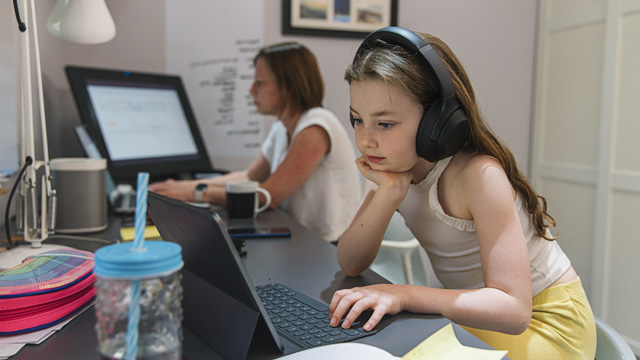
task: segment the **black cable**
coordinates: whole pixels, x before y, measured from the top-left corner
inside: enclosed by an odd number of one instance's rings
[[[20,32],[24,32],[26,31],[26,27],[25,23],[21,21],[18,4],[17,5],[17,0],[13,0],[14,10],[16,17],[16,18]]]
[[[14,244],[11,237],[9,217],[12,200],[16,190],[20,182],[27,167],[33,163],[33,159],[28,155],[25,160],[25,163],[20,172],[13,186],[9,196],[6,208],[5,217],[5,230],[7,238],[7,249],[10,249],[14,247]]]
[[[28,156],[26,159],[25,164],[21,170],[17,179],[12,189],[7,203],[5,215],[5,228],[8,242],[7,249],[11,249],[14,245],[10,233],[9,214],[10,208],[15,191],[25,171],[27,166],[33,162],[32,158]],[[13,0],[13,5],[16,18],[20,32],[26,32],[26,27],[25,23],[21,21],[21,19],[18,5],[17,0]]]

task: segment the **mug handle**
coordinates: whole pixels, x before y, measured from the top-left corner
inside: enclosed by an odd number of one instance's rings
[[[265,204],[262,207],[258,207],[258,201],[256,201],[256,213],[260,213],[268,208],[271,202],[271,197],[269,192],[265,189],[258,187],[255,190],[261,193],[265,196],[266,200]]]

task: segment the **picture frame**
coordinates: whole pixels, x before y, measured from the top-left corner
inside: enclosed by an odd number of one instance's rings
[[[299,35],[333,37],[364,38],[371,32],[384,27],[397,25],[397,12],[398,0],[282,0],[282,33],[289,35]]]

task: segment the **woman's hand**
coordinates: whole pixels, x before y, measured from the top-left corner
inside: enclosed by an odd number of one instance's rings
[[[396,314],[404,309],[404,305],[398,295],[398,285],[384,284],[374,285],[341,290],[335,292],[330,305],[329,313],[331,326],[338,326],[341,319],[347,314],[342,324],[342,328],[348,329],[364,310],[373,310],[373,313],[366,323],[363,328],[366,332],[372,330],[380,321],[385,314]]]
[[[153,183],[149,185],[148,190],[169,197],[179,200],[184,201],[194,201],[194,190],[195,184],[191,181],[176,181],[172,179],[167,180],[162,182]]]

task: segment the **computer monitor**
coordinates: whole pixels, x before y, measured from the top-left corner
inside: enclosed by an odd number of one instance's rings
[[[82,121],[97,147],[103,158],[107,159],[109,172],[116,183],[135,183],[137,172],[149,172],[152,182],[168,178],[187,178],[196,173],[209,173],[214,172],[201,136],[183,84],[179,76],[128,71],[67,66],[65,70]]]

